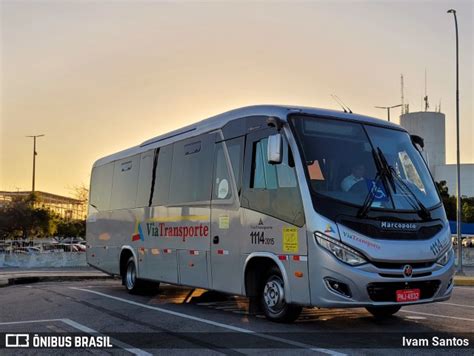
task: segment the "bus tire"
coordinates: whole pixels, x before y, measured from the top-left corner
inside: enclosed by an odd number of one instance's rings
[[[140,294],[143,290],[143,283],[137,277],[137,267],[135,264],[135,260],[131,256],[127,262],[125,269],[125,273],[123,275],[123,284],[127,290],[131,294]]]
[[[389,306],[372,306],[366,307],[366,310],[370,313],[376,318],[385,318],[389,317],[398,312],[401,308],[401,306],[396,305],[393,305]]]
[[[295,321],[301,313],[302,307],[286,303],[284,296],[284,284],[281,272],[275,265],[269,271],[263,280],[263,284],[261,288],[261,301],[262,309],[267,319],[275,322],[288,323]]]

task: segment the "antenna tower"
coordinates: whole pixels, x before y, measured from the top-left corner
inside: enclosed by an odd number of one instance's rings
[[[425,111],[428,111],[429,107],[428,97],[427,92],[427,72],[425,68],[425,94],[424,98],[425,106]]]
[[[404,96],[404,81],[403,74],[401,74],[401,105],[401,114],[403,115],[405,113]]]

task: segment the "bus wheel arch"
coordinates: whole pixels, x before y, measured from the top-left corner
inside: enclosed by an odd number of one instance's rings
[[[301,307],[291,304],[291,297],[287,274],[283,263],[272,254],[268,253],[256,253],[248,256],[245,262],[244,271],[244,277],[245,295],[250,298],[250,307],[258,301],[259,305],[259,311],[263,311],[267,318],[273,321],[280,322],[292,322],[297,318],[301,311]],[[280,311],[276,312],[270,308],[264,302],[269,299],[265,297],[265,291],[271,285],[277,285],[280,290],[280,295],[284,300],[284,306]]]
[[[122,284],[124,284],[124,280],[126,272],[128,262],[131,257],[135,260],[135,264],[138,270],[136,255],[135,254],[131,248],[127,246],[123,246],[121,250],[119,262],[119,267],[120,275],[122,278]]]
[[[264,272],[270,270],[273,266],[280,267],[271,257],[264,255],[256,254],[252,254],[248,256],[245,262],[244,271],[244,279],[245,295],[248,297],[257,297],[261,291],[259,289],[262,282],[263,275],[262,271]]]

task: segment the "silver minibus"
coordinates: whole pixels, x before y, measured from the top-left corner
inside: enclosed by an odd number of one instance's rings
[[[436,187],[422,155],[423,138],[411,135],[399,125],[366,116],[314,108],[264,105],[236,109],[146,141],[139,145],[100,159],[94,163],[91,176],[89,208],[87,222],[87,260],[90,265],[107,273],[121,276],[125,288],[133,294],[157,286],[160,282],[187,286],[246,296],[272,321],[286,322],[295,320],[303,307],[364,307],[377,318],[392,315],[405,305],[442,301],[449,298],[453,289],[454,257],[446,215]]]

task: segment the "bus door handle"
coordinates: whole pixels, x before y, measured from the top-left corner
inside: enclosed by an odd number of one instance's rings
[[[218,237],[217,235],[213,237],[213,242],[214,244],[218,244],[219,242],[219,235]]]

